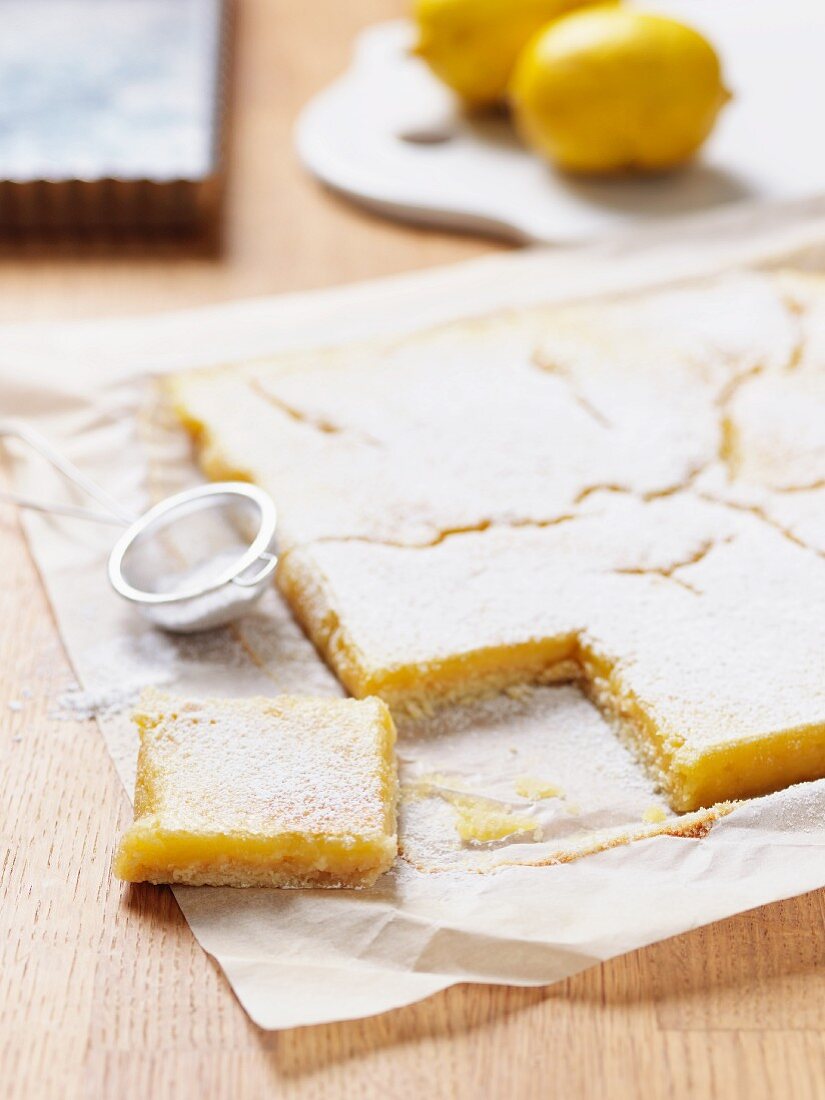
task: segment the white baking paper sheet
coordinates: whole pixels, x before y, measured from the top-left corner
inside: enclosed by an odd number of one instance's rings
[[[797,787],[740,807],[700,838],[654,836],[561,865],[491,867],[489,859],[469,870],[439,843],[420,813],[428,799],[449,830],[452,802],[441,793],[474,784],[492,797],[506,797],[487,783],[492,770],[500,779],[553,768],[537,735],[537,721],[560,736],[565,722],[577,722],[596,741],[613,736],[573,688],[544,689],[468,716],[431,736],[413,728],[402,730],[400,753],[407,782],[425,782],[426,798],[413,797],[401,808],[413,860],[404,860],[371,891],[276,891],[182,888],[175,895],[199,942],[217,959],[244,1008],[262,1028],[284,1028],[364,1016],[408,1004],[457,982],[487,982],[536,985],[557,981],[594,963],[740,911],[825,885],[825,781]],[[4,414],[25,418],[50,436],[73,460],[135,511],[194,476],[186,440],[146,410],[151,406],[151,376],[177,369],[402,332],[495,308],[615,293],[749,263],[825,267],[825,201],[759,212],[730,212],[573,251],[532,252],[341,290],[122,321],[4,328],[0,333],[0,406]],[[81,687],[56,702],[57,714],[96,713],[108,748],[131,794],[137,741],[128,719],[129,702],[146,684],[190,694],[339,693],[340,689],[273,592],[243,625],[180,640],[156,632],[108,590],[104,568],[113,530],[30,513],[25,527]],[[616,819],[613,806],[586,806],[570,787],[574,768],[562,796],[543,805],[544,825],[562,837],[638,819],[652,792],[636,789]],[[65,499],[65,489],[43,465],[14,448],[14,488],[41,497]],[[520,759],[511,767],[501,753],[502,728]]]

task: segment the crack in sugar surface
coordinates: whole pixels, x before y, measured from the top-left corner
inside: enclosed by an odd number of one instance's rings
[[[749,514],[800,548],[809,552],[825,560],[825,551],[809,544],[783,525],[771,517],[758,505],[728,500],[706,492],[701,492],[696,495],[702,499],[719,506],[742,513]]]
[[[682,577],[678,576],[678,571],[699,564],[715,549],[732,541],[732,537],[721,539],[708,539],[694,553],[667,566],[649,567],[628,567],[611,569],[612,573],[623,575],[640,576],[657,576],[677,584],[681,587],[697,596],[701,594],[699,590]]]
[[[741,467],[742,458],[738,444],[738,433],[731,414],[733,402],[743,389],[754,380],[768,373],[768,366],[761,362],[748,369],[737,374],[721,387],[715,399],[715,404],[718,410],[719,434],[718,459],[723,465],[730,481],[735,480]],[[803,316],[786,301],[785,305],[789,315],[794,318],[797,331],[797,337],[779,374],[796,372],[805,358],[807,349],[807,338],[805,330]]]
[[[663,487],[640,492],[629,487],[614,483],[595,483],[580,490],[573,500],[573,505],[577,506],[585,502],[589,497],[602,493],[626,495],[642,503],[648,503],[691,491],[696,482],[716,461],[714,456],[691,468],[685,476],[677,481]]]
[[[255,395],[297,423],[323,434],[340,436],[349,438],[377,448],[383,447],[382,442],[369,434],[358,431],[309,414],[277,397],[263,386],[256,378],[245,379],[245,383]]]
[[[540,529],[555,527],[565,523],[590,518],[590,514],[563,513],[547,519],[530,519],[502,520],[486,518],[476,523],[442,529],[428,541],[409,542],[365,535],[333,535],[321,536],[287,548],[281,555],[281,561],[295,551],[322,544],[357,543],[411,550],[425,550],[434,548],[453,538],[495,530]]]
[[[825,488],[825,478],[820,478],[811,482],[793,485],[773,486],[771,491],[778,493],[794,494],[810,492],[814,492]]]
[[[590,399],[585,396],[568,371],[560,364],[545,357],[542,351],[539,347],[532,352],[531,360],[532,364],[542,371],[559,379],[566,387],[572,399],[584,412],[602,428],[606,430],[613,430],[614,424]]]

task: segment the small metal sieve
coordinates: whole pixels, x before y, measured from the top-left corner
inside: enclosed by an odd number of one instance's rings
[[[41,455],[58,471],[106,510],[102,512],[69,504],[45,503],[12,493],[0,493],[0,498],[15,503],[20,507],[126,527],[108,557],[108,579],[116,592],[138,608],[150,622],[170,632],[189,633],[224,625],[248,610],[264,594],[278,561],[274,549],[278,513],[271,497],[258,487],[242,482],[219,482],[191,488],[164,499],[140,516],[132,515],[49,444],[47,440],[27,425],[0,421],[0,437],[15,437]]]

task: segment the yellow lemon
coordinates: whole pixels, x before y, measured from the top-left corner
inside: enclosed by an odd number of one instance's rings
[[[710,134],[719,111],[729,97],[723,83],[719,59],[711,44],[697,31],[667,17],[622,8],[596,7],[562,17],[533,38],[520,57],[511,83],[510,96],[518,127],[528,144],[566,170],[583,173],[662,170],[679,164],[691,157]]]
[[[414,15],[418,29],[418,41],[415,52],[424,59],[439,78],[456,92],[469,106],[480,107],[494,103],[504,98],[508,82],[520,52],[535,33],[550,20],[594,0],[416,0]]]

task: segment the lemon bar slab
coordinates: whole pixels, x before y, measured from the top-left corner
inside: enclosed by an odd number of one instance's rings
[[[396,778],[393,722],[385,705],[375,698],[362,701],[295,697],[186,701],[147,692],[135,717],[141,736],[135,795],[135,821],[123,837],[115,861],[115,874],[126,881],[246,887],[359,887],[371,885],[392,863],[396,854]]]
[[[167,382],[174,409],[198,441],[201,461],[210,478],[244,477],[266,488],[278,503],[280,549],[328,538],[356,538],[405,545],[426,545],[450,532],[497,523],[543,522],[572,511],[598,486],[608,486],[645,497],[674,490],[716,457],[719,444],[719,399],[725,387],[763,365],[778,370],[795,354],[799,319],[789,311],[777,286],[767,277],[745,274],[708,284],[590,308],[543,309],[458,323],[398,342],[299,354],[176,375]]]
[[[535,310],[458,323],[401,342],[294,356],[179,376],[170,384],[175,409],[200,442],[202,460],[209,475],[241,474],[267,487],[280,506],[284,529],[277,581],[299,621],[353,696],[373,695],[412,711],[524,684],[577,678],[651,770],[678,811],[752,795],[825,775],[825,453],[821,426],[825,400],[825,282],[801,275],[742,272],[711,280],[574,307]]]
[[[825,773],[825,620],[825,562],[751,516],[710,503],[667,498],[647,505],[607,494],[587,515],[546,529],[499,529],[454,536],[436,547],[410,549],[351,542],[324,543],[285,555],[282,584],[312,638],[353,694],[377,693],[395,706],[416,710],[438,700],[456,700],[526,682],[579,679],[658,778],[676,810],[688,810],[761,793]]]

